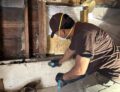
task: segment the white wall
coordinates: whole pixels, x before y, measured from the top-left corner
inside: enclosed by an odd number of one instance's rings
[[[54,86],[56,85],[55,78],[56,74],[59,72],[66,72],[73,66],[74,62],[75,61],[66,62],[65,64],[58,68],[50,68],[52,67],[48,66],[48,62],[50,61],[43,61],[41,62],[37,62],[21,64],[3,65],[0,66],[0,78],[3,78],[4,85],[6,90],[16,90],[21,88],[28,83],[34,80],[39,80],[41,81],[40,85],[43,87],[47,87]]]
[[[108,32],[114,40],[116,44],[120,46],[120,34],[119,36],[120,32],[120,9],[112,8],[99,7],[95,7],[97,8],[94,8],[93,12],[90,14],[89,15],[89,22],[101,27],[103,30],[104,28],[104,31]]]

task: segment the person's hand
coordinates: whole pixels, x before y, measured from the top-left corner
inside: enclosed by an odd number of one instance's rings
[[[64,80],[63,77],[64,74],[62,73],[58,73],[56,76],[56,81],[58,85],[58,86],[62,87],[68,84],[67,81]]]
[[[81,75],[74,79],[66,80],[63,79],[63,75],[65,74],[61,73],[58,73],[56,76],[56,81],[58,84],[58,86],[62,87],[70,83],[72,83],[79,80],[84,78],[86,75]]]
[[[47,64],[52,67],[58,67],[62,65],[60,63],[59,65],[59,60],[61,59],[54,59],[52,60]]]

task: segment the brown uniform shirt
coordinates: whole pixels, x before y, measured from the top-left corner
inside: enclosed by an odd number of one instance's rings
[[[69,48],[76,51],[76,54],[81,55],[81,56],[91,58],[91,59],[87,72],[89,74],[94,72],[97,71],[106,76],[110,78],[119,77],[120,77],[120,52],[118,51],[117,50],[116,46],[111,38],[108,34],[98,27],[94,25],[89,23],[85,23],[77,22],[75,26],[74,36],[72,38],[71,43]]]

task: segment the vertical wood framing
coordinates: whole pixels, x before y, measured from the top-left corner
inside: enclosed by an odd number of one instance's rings
[[[82,0],[71,0],[70,2],[76,5],[79,5],[81,1]]]
[[[4,55],[3,50],[4,50],[3,45],[3,30],[1,29],[3,29],[2,25],[3,27],[2,18],[2,7],[0,5],[0,60],[4,59],[3,58],[3,53]]]
[[[38,18],[39,28],[39,53],[40,57],[42,57],[46,55],[47,51],[47,37],[46,24],[46,2],[43,0],[39,1],[38,2],[38,10],[39,8],[38,12],[38,16],[39,20]]]
[[[76,0],[76,4],[79,5],[81,0]]]
[[[24,34],[25,46],[24,50],[25,48],[24,52],[25,50],[24,55],[26,58],[29,58],[29,35],[28,22],[28,9],[27,2],[26,1],[28,0],[25,0],[25,7],[24,16],[25,14],[24,21],[24,25],[25,23],[24,28],[24,33],[23,31]]]
[[[4,83],[3,84],[3,79],[0,79],[0,92],[5,92]]]

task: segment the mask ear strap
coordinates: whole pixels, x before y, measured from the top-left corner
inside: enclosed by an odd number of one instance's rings
[[[73,31],[74,29],[72,28],[74,28],[73,26],[70,30],[70,31],[65,38],[66,40],[68,38]]]
[[[62,23],[63,15],[65,14],[62,13],[60,20],[58,32],[59,37],[60,35],[60,30]]]

